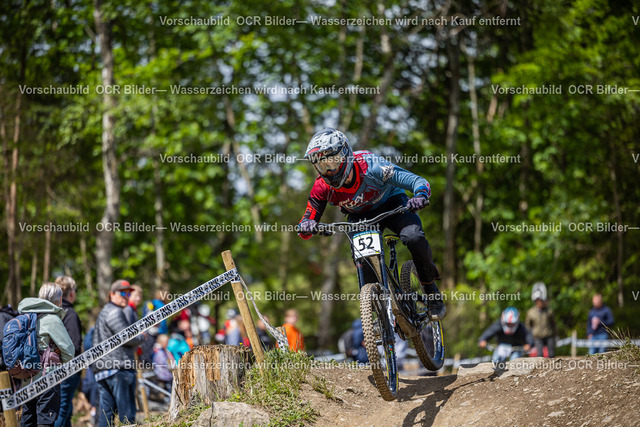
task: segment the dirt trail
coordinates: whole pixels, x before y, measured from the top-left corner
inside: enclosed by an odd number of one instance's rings
[[[598,361],[592,358],[566,359],[553,359],[529,358],[509,362],[505,370],[495,371],[490,363],[460,369],[459,375],[419,377],[401,377],[398,401],[384,402],[374,387],[371,372],[365,369],[346,369],[340,368],[316,369],[312,373],[324,376],[338,400],[328,399],[305,384],[302,397],[310,402],[320,413],[316,426],[420,426],[424,425],[447,426],[474,425],[596,426],[605,425],[640,426],[640,370],[624,362]]]

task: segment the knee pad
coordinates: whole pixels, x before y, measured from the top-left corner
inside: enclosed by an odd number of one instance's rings
[[[417,225],[413,224],[407,226],[402,229],[400,234],[400,238],[403,244],[410,248],[415,245],[421,243],[422,241],[427,242],[423,231],[421,227]]]

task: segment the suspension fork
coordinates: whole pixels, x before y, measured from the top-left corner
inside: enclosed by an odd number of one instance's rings
[[[398,270],[398,266],[397,255],[395,247],[397,243],[397,239],[393,236],[388,236],[385,240],[385,242],[389,247],[390,254],[389,269],[392,273],[398,284],[400,282]]]

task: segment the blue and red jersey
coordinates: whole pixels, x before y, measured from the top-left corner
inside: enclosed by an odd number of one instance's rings
[[[349,187],[335,188],[327,184],[319,175],[312,188],[305,213],[301,221],[310,220],[319,221],[328,203],[341,208],[345,213],[362,213],[379,207],[391,197],[402,194],[407,190],[417,196],[422,195],[427,198],[431,196],[430,185],[426,179],[401,168],[382,157],[367,151],[354,152],[354,181]]]

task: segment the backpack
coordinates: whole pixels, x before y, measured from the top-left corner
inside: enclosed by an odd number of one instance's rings
[[[1,347],[1,343],[3,336],[3,330],[6,323],[10,320],[14,318],[20,314],[13,309],[10,305],[0,308],[0,371],[6,371],[6,366],[3,359],[2,354]]]
[[[26,313],[18,316],[8,321],[3,328],[2,353],[8,372],[13,378],[22,379],[29,378],[39,373],[42,366],[39,351],[38,353],[37,330],[37,314],[33,313]]]

